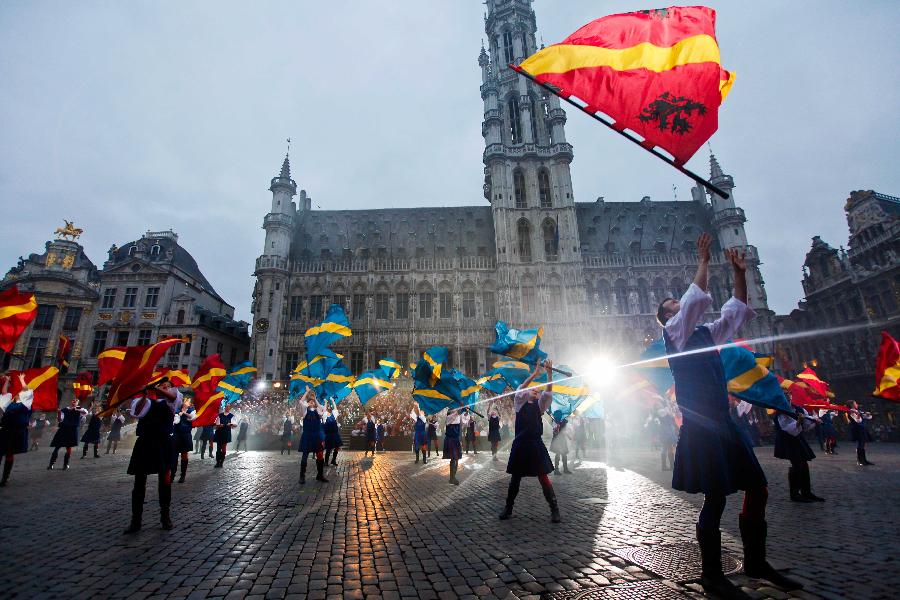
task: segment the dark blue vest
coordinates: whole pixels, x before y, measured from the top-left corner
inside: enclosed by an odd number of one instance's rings
[[[516,414],[515,427],[515,437],[532,437],[541,438],[543,431],[542,414],[537,401],[529,401],[524,404]]]
[[[174,414],[165,400],[159,401],[150,401],[151,405],[146,415],[139,419],[136,430],[136,436],[167,436],[171,435],[174,429]]]
[[[320,434],[322,430],[322,423],[321,416],[316,409],[309,409],[308,407],[306,413],[303,419],[303,431],[304,435],[314,436]]]
[[[68,407],[62,409],[63,419],[58,426],[63,427],[77,428],[79,426],[81,418],[81,414],[79,410]]]
[[[500,420],[499,416],[495,417],[491,416],[488,421],[489,429],[489,436],[494,434],[499,435],[500,433]]]
[[[726,378],[722,362],[709,330],[704,326],[698,326],[688,340],[682,352],[710,348],[706,351],[679,356],[672,356],[678,354],[664,330],[664,338],[669,364],[675,383],[676,399],[686,423],[710,420],[720,422],[729,420],[729,407]]]

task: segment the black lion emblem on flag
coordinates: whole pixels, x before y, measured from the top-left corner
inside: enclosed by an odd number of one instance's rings
[[[642,122],[657,122],[657,128],[663,131],[668,130],[676,134],[683,135],[690,131],[692,126],[688,119],[696,112],[700,116],[704,115],[707,109],[704,104],[697,102],[685,97],[677,97],[668,92],[664,92],[659,97],[644,108],[638,118]]]

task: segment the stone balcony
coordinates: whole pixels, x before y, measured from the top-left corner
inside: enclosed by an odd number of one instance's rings
[[[496,261],[494,257],[469,256],[468,257],[434,258],[355,259],[346,261],[338,260],[333,261],[325,260],[301,261],[295,262],[292,266],[292,271],[296,273],[350,273],[423,271],[427,272],[460,270],[465,271],[477,270],[484,271],[492,271],[496,269]]]
[[[263,270],[272,269],[286,271],[288,270],[288,260],[282,257],[270,255],[264,255],[257,258],[255,268],[256,272]]]
[[[281,213],[269,213],[264,218],[263,228],[267,228],[271,226],[279,226],[290,229],[293,225],[294,220],[292,215]]]
[[[720,227],[738,223],[742,224],[746,222],[746,218],[743,209],[739,208],[728,208],[713,213],[712,219],[714,227]]]
[[[522,158],[530,156],[541,158],[553,158],[559,156],[567,157],[571,160],[573,156],[573,147],[567,143],[554,144],[550,146],[539,146],[532,143],[530,144],[521,144],[513,146],[509,146],[502,144],[491,144],[486,147],[484,153],[484,159],[488,160],[495,157],[500,158]]]

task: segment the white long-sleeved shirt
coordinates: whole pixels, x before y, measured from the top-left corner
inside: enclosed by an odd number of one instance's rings
[[[515,412],[518,412],[525,404],[528,400],[532,390],[526,390],[524,382],[523,384],[519,386],[514,398],[514,406]],[[542,413],[549,409],[552,402],[552,394],[546,390],[541,391],[541,392],[537,402]],[[529,387],[534,385],[533,383]]]
[[[460,424],[461,420],[461,415],[456,411],[448,411],[446,418],[446,425],[451,425]]]
[[[779,414],[778,419],[779,427],[787,433],[793,436],[799,436],[802,431],[807,431],[815,427],[815,422],[810,419],[796,419],[788,415],[783,414]],[[799,410],[804,414],[808,414],[805,410],[801,409]]]
[[[180,424],[182,416],[188,421],[192,421],[196,416],[196,411],[192,408],[183,415],[180,412],[174,415],[174,424]]]
[[[183,401],[183,397],[180,391],[176,390],[176,395],[175,399],[170,399],[165,396],[157,400],[152,400],[144,405],[143,409],[139,411],[137,409],[138,405],[143,398],[141,397],[134,399],[130,405],[129,412],[133,417],[140,418],[144,417],[149,411],[152,402],[166,402],[169,407],[174,413],[178,413],[180,411]]]
[[[420,420],[427,425],[427,422],[424,415],[420,413],[421,414],[416,415],[415,411],[411,411],[410,414],[410,418],[415,421],[416,419]]]
[[[33,401],[33,391],[27,388],[22,390],[18,393],[17,401],[23,404],[27,409],[31,409]],[[12,402],[13,398],[12,394],[8,393],[0,395],[0,409],[5,411]]]
[[[670,341],[677,351],[682,351],[703,315],[713,303],[711,294],[700,289],[695,283],[691,284],[680,300],[680,310],[665,324],[665,331]],[[742,301],[732,296],[722,307],[720,318],[704,325],[709,331],[715,344],[719,345],[734,337],[744,324],[756,316],[755,311]]]

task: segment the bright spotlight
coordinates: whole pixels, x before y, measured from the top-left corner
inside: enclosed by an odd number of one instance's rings
[[[586,375],[591,387],[596,388],[606,387],[612,384],[618,376],[618,371],[617,367],[613,361],[606,357],[598,356],[593,359],[590,363]]]
[[[281,382],[275,382],[273,385],[274,389],[275,387],[276,389],[281,387]]]
[[[255,389],[255,391],[260,392],[264,392],[267,388],[267,382],[263,380],[256,382]]]

